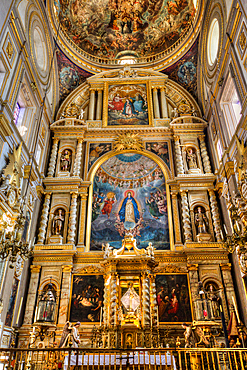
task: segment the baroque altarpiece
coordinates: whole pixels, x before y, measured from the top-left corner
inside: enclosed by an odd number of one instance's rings
[[[211,306],[211,311],[199,304],[201,298],[198,286],[199,280],[205,288],[210,286],[220,294],[225,319],[229,319],[229,308],[235,295],[227,252],[222,247],[222,228],[215,187],[215,176],[212,172],[204,133],[207,123],[202,119],[200,109],[193,97],[184,89],[161,73],[126,66],[118,70],[103,72],[90,78],[67,97],[59,109],[56,120],[51,126],[53,140],[47,175],[39,192],[43,202],[34,253],[29,290],[23,324],[20,330],[20,341],[26,341],[32,328],[39,321],[45,321],[50,314],[47,309],[41,318],[36,308],[43,298],[48,285],[52,284],[53,293],[52,300],[56,300],[56,305],[51,305],[58,338],[66,322],[81,322],[82,334],[82,346],[88,346],[95,330],[101,333],[100,346],[108,348],[118,348],[149,347],[160,340],[157,328],[175,333],[183,324],[208,319],[221,320],[216,306]]]

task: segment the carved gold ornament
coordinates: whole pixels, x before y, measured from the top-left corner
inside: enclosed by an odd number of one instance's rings
[[[23,162],[21,158],[22,144],[23,143],[21,143],[18,148],[14,148],[13,153],[9,153],[9,162],[5,169],[3,170],[4,174],[5,177],[10,176],[9,183],[14,185],[18,188],[20,188],[20,180],[23,176],[22,170]]]
[[[247,165],[247,145],[245,148],[244,141],[245,140],[240,141],[236,135],[237,151],[237,159],[236,157],[237,162],[238,180],[240,184],[242,180],[242,179],[246,177]]]
[[[119,134],[113,145],[113,149],[117,151],[128,150],[140,150],[144,149],[144,146],[142,140],[139,138],[137,133],[127,132],[126,132],[122,134]]]
[[[246,36],[244,32],[245,31],[242,31],[239,37],[239,44],[242,50],[244,50],[246,45]]]
[[[13,46],[10,41],[9,41],[6,48],[6,53],[9,59],[11,60],[13,53],[14,49],[13,51]]]

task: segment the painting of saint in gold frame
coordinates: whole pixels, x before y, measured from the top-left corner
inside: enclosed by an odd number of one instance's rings
[[[108,86],[108,126],[130,126],[149,125],[148,102],[147,91],[147,87],[145,83],[143,84],[117,84]]]
[[[102,275],[73,275],[72,288],[71,294],[70,309],[70,321],[73,322],[78,322],[76,321],[91,323],[100,322],[100,317],[103,305],[104,280]]]
[[[181,323],[185,322],[188,323],[192,322],[192,316],[191,305],[190,292],[187,274],[165,274],[161,275],[156,275],[156,289],[158,309],[159,322],[166,323]]]

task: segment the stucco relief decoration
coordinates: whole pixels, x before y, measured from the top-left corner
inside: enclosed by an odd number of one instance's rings
[[[125,153],[114,156],[105,161],[97,171],[94,179],[92,209],[91,242],[91,250],[100,250],[103,243],[110,242],[112,247],[117,248],[121,247],[124,236],[130,234],[137,239],[137,245],[141,247],[147,247],[150,241],[156,249],[169,249],[169,238],[168,219],[165,178],[159,166],[152,160],[140,154],[134,153]]]
[[[114,58],[119,55],[124,55],[128,44],[128,51],[132,51],[137,56],[147,56],[164,50],[175,43],[180,38],[186,35],[189,24],[193,20],[195,12],[194,4],[192,0],[159,0],[155,1],[149,0],[143,0],[139,1],[133,0],[101,0],[88,2],[80,0],[61,0],[54,3],[61,22],[63,32],[81,49],[87,53],[101,57]]]

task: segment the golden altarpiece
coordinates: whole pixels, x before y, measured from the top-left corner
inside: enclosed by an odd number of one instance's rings
[[[48,321],[48,310],[40,316],[38,309],[48,285],[52,284],[54,294],[51,299],[56,300],[53,326],[49,330],[56,328],[57,342],[66,322],[81,322],[81,347],[100,346],[106,348],[123,348],[164,346],[165,331],[174,336],[182,330],[181,323],[213,318],[215,323],[220,319],[217,307],[211,306],[211,311],[201,303],[198,282],[207,290],[211,286],[221,297],[225,319],[229,320],[229,309],[235,296],[228,256],[222,245],[222,227],[214,183],[215,177],[211,170],[204,133],[207,123],[202,119],[199,106],[188,92],[163,74],[146,69],[137,69],[126,66],[117,70],[101,73],[90,78],[67,97],[59,109],[56,120],[51,126],[53,139],[47,175],[38,191],[43,202],[36,242],[23,324],[19,333],[20,342],[28,342],[30,331],[40,323]],[[95,331],[99,340],[93,341]]]

